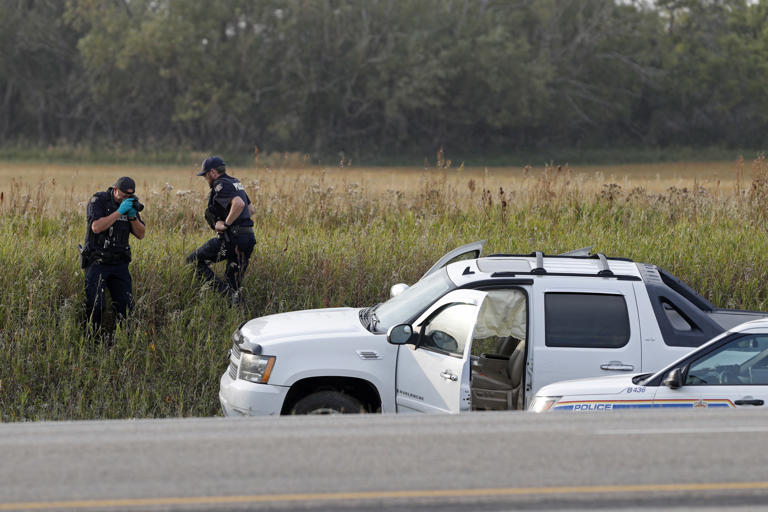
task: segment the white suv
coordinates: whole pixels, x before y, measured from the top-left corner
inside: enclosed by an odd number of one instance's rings
[[[265,415],[346,412],[456,412],[472,410],[524,409],[540,387],[560,380],[657,370],[730,327],[767,314],[717,309],[679,280],[652,265],[580,251],[557,256],[501,254],[481,257],[482,241],[448,252],[413,286],[393,285],[389,301],[366,308],[335,308],[283,313],[246,321],[234,332],[228,367],[220,379],[220,399],[225,415]]]

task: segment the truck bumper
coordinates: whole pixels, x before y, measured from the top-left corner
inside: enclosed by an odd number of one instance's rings
[[[242,380],[233,380],[226,371],[220,379],[220,386],[219,399],[225,416],[249,416],[280,415],[284,400],[289,388],[287,387],[253,383]]]

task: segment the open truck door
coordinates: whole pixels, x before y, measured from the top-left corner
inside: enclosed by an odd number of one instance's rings
[[[487,294],[483,291],[462,289],[448,293],[434,304],[412,326],[402,325],[392,327],[388,336],[389,342],[399,344],[396,379],[396,402],[398,412],[455,413],[470,410],[470,352],[473,333],[480,309]]]

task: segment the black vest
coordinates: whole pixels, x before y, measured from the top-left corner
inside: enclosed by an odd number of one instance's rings
[[[233,223],[234,226],[243,227],[248,227],[253,226],[248,205],[251,203],[244,188],[238,179],[225,174],[216,179],[211,186],[206,210],[205,217],[209,225],[213,230],[216,221],[223,221],[227,218],[231,205],[231,200],[235,197],[239,197],[243,200],[244,208],[238,217]],[[222,202],[226,202],[227,206],[222,205]]]
[[[119,206],[112,198],[112,187],[106,191],[96,193],[92,198],[88,208],[86,243],[85,249],[89,252],[91,259],[104,263],[126,263],[131,261],[131,253],[129,243],[129,238],[131,231],[131,226],[126,215],[121,215],[119,219],[105,231],[97,234],[93,232],[91,226],[95,218],[92,210],[96,209],[102,213],[99,217],[108,215],[116,211]]]

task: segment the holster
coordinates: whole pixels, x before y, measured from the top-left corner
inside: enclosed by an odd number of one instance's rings
[[[91,252],[88,248],[83,246],[82,244],[78,244],[78,249],[80,256],[80,264],[82,269],[86,269],[91,262]]]
[[[219,233],[219,237],[222,242],[221,250],[224,257],[229,258],[231,257],[235,250],[235,245],[234,245],[232,236],[228,229],[227,230]]]
[[[206,221],[210,227],[210,228],[215,230],[215,226],[217,219],[211,209],[206,209],[204,214]]]

